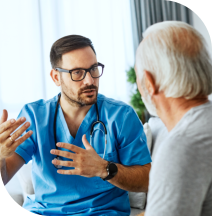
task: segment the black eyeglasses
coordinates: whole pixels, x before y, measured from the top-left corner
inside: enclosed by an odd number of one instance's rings
[[[84,79],[86,75],[87,71],[88,72],[90,73],[92,78],[100,78],[98,77],[102,76],[104,68],[104,65],[98,62],[96,65],[94,65],[88,69],[78,68],[71,70],[67,70],[60,68],[56,68],[54,69],[60,72],[63,72],[70,73],[71,77],[72,80],[75,81],[80,81]]]

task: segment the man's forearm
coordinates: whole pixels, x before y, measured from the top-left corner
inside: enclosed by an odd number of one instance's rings
[[[151,165],[152,164],[147,164],[142,166],[138,165],[132,166],[125,166],[120,164],[116,164],[118,168],[118,172],[116,175],[116,176],[109,180],[107,181],[114,185],[122,189],[127,191],[140,192],[147,192],[148,188],[149,180],[149,173]],[[104,173],[104,177],[106,177],[108,173]]]
[[[6,160],[4,159],[0,159],[0,168],[2,180],[5,186],[7,183],[7,179],[8,181],[7,175]]]

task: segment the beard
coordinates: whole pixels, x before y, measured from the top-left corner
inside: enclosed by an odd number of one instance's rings
[[[92,105],[97,102],[98,88],[97,86],[93,85],[88,85],[84,87],[79,89],[76,96],[74,98],[74,92],[66,86],[61,76],[61,90],[65,97],[66,101],[73,106],[78,107],[86,106],[91,105]],[[83,95],[84,91],[88,91],[89,90],[95,90],[95,93],[92,95]]]
[[[142,88],[142,89],[144,93],[144,97],[141,97],[142,100],[147,110],[150,114],[150,115],[155,116],[159,117],[158,116],[157,111],[155,104],[152,102],[151,97],[148,92],[145,88]]]

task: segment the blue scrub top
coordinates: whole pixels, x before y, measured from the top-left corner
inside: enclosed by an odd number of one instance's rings
[[[27,163],[32,159],[32,178],[35,194],[27,197],[23,207],[32,212],[44,215],[99,215],[114,215],[125,216],[130,215],[130,208],[128,192],[116,187],[108,182],[98,177],[89,178],[75,175],[62,175],[58,173],[51,161],[56,157],[50,153],[50,149],[55,149],[55,145],[53,125],[54,117],[58,96],[47,101],[41,100],[25,105],[17,118],[24,116],[32,124],[26,131],[33,130],[33,135],[29,138],[16,149],[16,153],[20,155]],[[136,165],[144,165],[151,162],[151,157],[146,142],[146,137],[144,133],[142,124],[135,112],[130,106],[122,102],[107,98],[99,93],[97,100],[99,114],[99,119],[104,122],[107,129],[107,144],[105,158],[106,160],[129,166]],[[90,136],[91,123],[97,120],[95,105],[93,104],[80,126],[78,130],[75,138],[72,137],[67,126],[61,107],[59,105],[56,121],[56,130],[57,142],[61,142],[70,143],[80,147],[85,148],[82,142],[82,137],[85,133],[88,140]],[[93,137],[93,146],[97,153],[102,157],[104,152],[104,134],[99,130],[95,130]],[[104,131],[101,124],[97,124],[94,129],[99,128]],[[68,159],[61,157],[62,161]]]

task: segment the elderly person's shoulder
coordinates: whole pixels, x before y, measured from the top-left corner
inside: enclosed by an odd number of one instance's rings
[[[156,155],[153,166],[157,166],[158,167],[153,174],[157,179],[170,179],[170,184],[175,182],[176,178],[177,180],[179,176],[182,176],[181,182],[186,181],[193,178],[198,174],[198,181],[203,183],[204,182],[211,179],[212,167],[212,124],[212,103],[211,101],[196,107],[194,107],[186,113],[178,123],[169,133],[167,137],[161,145]],[[206,186],[208,184],[201,184]],[[157,172],[158,169],[161,172]]]
[[[187,112],[177,124],[169,133],[164,141],[162,146],[161,153],[162,155],[165,151],[167,152],[172,152],[172,158],[176,154],[186,154],[187,159],[191,153],[193,157],[195,153],[196,155],[196,151],[198,151],[198,157],[203,157],[212,152],[212,100],[206,103],[199,106],[194,107]],[[199,154],[202,152],[204,154]],[[194,157],[196,159],[198,158]],[[207,153],[206,151],[207,148]]]
[[[151,210],[160,208],[160,212],[167,211],[167,206],[172,205],[174,202],[178,207],[183,200],[186,200],[189,193],[189,201],[181,208],[180,212],[187,212],[188,205],[192,205],[192,209],[196,206],[194,211],[196,211],[202,200],[206,199],[204,191],[208,191],[206,196],[211,197],[212,195],[211,179],[212,167],[212,111],[212,102],[209,102],[193,108],[187,112],[173,129],[169,133],[169,134],[159,148],[155,157],[150,176],[150,184],[151,190],[149,194],[152,200],[147,207]],[[161,206],[157,201],[159,197],[163,197],[163,201],[165,201],[167,205]],[[160,183],[165,182],[165,185]]]
[[[174,128],[170,131],[169,135],[169,139],[174,140],[181,138],[181,139],[186,140],[187,140],[187,143],[194,143],[195,139],[196,141],[200,141],[202,142],[198,144],[201,145],[207,140],[211,141],[212,135],[211,130],[212,132],[212,101],[208,101],[208,102],[192,108],[184,115]],[[212,146],[212,142],[210,142],[211,144]],[[193,144],[192,147],[194,147]]]

